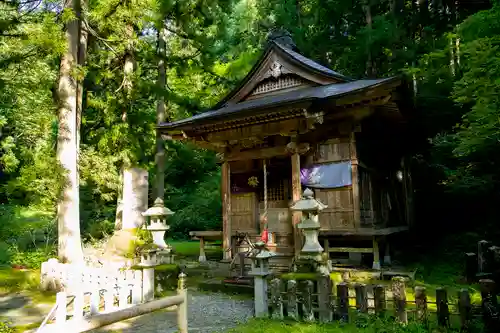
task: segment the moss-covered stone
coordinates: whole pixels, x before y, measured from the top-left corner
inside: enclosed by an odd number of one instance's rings
[[[163,264],[153,267],[155,268],[155,272],[168,272],[168,271],[180,274],[180,270],[179,265],[175,264]]]
[[[136,248],[142,243],[139,238],[137,229],[122,229],[114,232],[114,233],[108,241],[105,246],[105,256],[118,256],[127,258],[131,258],[135,257]]]

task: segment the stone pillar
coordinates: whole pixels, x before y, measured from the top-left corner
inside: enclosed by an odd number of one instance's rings
[[[158,265],[156,254],[157,250],[148,250],[141,253],[141,261],[138,266],[143,268],[142,292],[142,296],[143,302],[146,302],[154,300],[155,288],[155,269],[154,267]]]
[[[488,249],[491,245],[490,242],[486,241],[487,240],[482,240],[478,242],[478,254],[477,252],[478,258],[478,273],[486,273],[487,265],[487,253]]]
[[[269,259],[277,254],[269,251],[265,248],[265,243],[260,241],[255,244],[256,251],[250,257],[252,261],[252,268],[249,274],[254,277],[254,295],[255,317],[266,318],[269,316],[268,307],[268,296],[267,292],[268,288],[267,277],[270,273],[269,266]]]
[[[200,242],[199,244],[200,247],[199,262],[202,263],[206,262],[207,260],[205,252],[205,241],[203,236],[199,237]]]
[[[144,222],[144,218],[142,214],[147,208],[148,202],[148,171],[140,168],[131,168],[129,169],[125,169],[123,173],[123,202],[122,225],[122,229],[133,229],[141,227]]]

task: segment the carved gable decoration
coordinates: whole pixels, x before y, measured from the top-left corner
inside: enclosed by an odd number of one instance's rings
[[[278,92],[281,90],[286,91],[300,87],[308,87],[318,85],[315,83],[304,79],[299,76],[292,74],[285,74],[278,77],[273,76],[269,78],[262,80],[252,91],[248,96],[247,99],[256,98],[260,97],[265,94]]]
[[[290,50],[286,50],[281,46],[276,45],[273,47],[269,48],[244,81],[243,85],[233,92],[229,98],[222,104],[219,107],[238,103],[248,99],[254,99],[262,97],[268,94],[277,94],[281,91],[288,91],[291,89],[298,89],[315,86],[343,82],[342,78],[335,77],[328,72],[324,72],[329,70],[310,60]]]

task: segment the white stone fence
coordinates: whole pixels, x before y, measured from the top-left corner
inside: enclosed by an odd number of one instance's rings
[[[116,280],[103,288],[98,284],[87,285],[83,284],[81,289],[73,287],[74,291],[62,291],[57,294],[56,303],[36,333],[69,332],[87,332],[120,321],[145,314],[156,310],[173,306],[177,306],[178,331],[182,333],[187,333],[187,297],[185,277],[183,272],[179,277],[179,283],[177,295],[155,300],[140,304],[141,294],[138,289],[134,289],[128,282],[136,281],[124,279],[119,281],[117,290]],[[94,289],[88,289],[90,285]]]
[[[102,267],[96,268],[75,264],[64,264],[57,261],[57,259],[51,259],[41,264],[41,289],[63,291],[70,295],[76,292],[91,293],[91,292],[107,290],[107,294],[117,298],[121,295],[128,295],[131,299],[131,304],[139,304],[145,301],[151,300],[154,292],[154,268],[146,268],[138,270],[127,269],[123,270]]]

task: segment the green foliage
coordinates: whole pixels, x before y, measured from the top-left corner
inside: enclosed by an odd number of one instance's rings
[[[47,261],[48,259],[53,258],[57,256],[57,250],[55,246],[45,247],[41,247],[28,251],[19,251],[16,246],[12,246],[9,250],[11,254],[10,263],[13,265],[19,266],[27,268],[36,269],[40,268],[42,263]]]
[[[500,104],[496,93],[500,87],[498,82],[500,64],[499,57],[500,27],[497,20],[500,15],[500,8],[497,4],[491,10],[480,12],[467,18],[464,22],[457,27],[456,37],[461,40],[460,49],[461,58],[460,71],[455,77],[449,75],[440,75],[440,85],[446,87],[442,94],[448,97],[451,102],[455,103],[454,108],[462,119],[456,119],[456,125],[445,132],[438,135],[432,141],[435,147],[433,154],[434,160],[444,173],[445,178],[443,183],[449,191],[466,196],[477,195],[486,196],[497,191],[500,184],[498,180],[498,151]],[[446,56],[450,49],[442,49],[428,55],[423,59],[430,71],[440,68],[449,60]],[[437,72],[444,74],[442,69]]]
[[[186,145],[174,143],[168,145],[165,179],[167,185],[165,204],[176,213],[168,219],[172,229],[168,232],[175,237],[180,238],[187,237],[190,230],[221,230],[220,173],[214,153],[196,149]],[[182,167],[189,164],[189,168]]]
[[[0,333],[15,333],[16,331],[15,329],[10,326],[10,322],[0,321]]]

